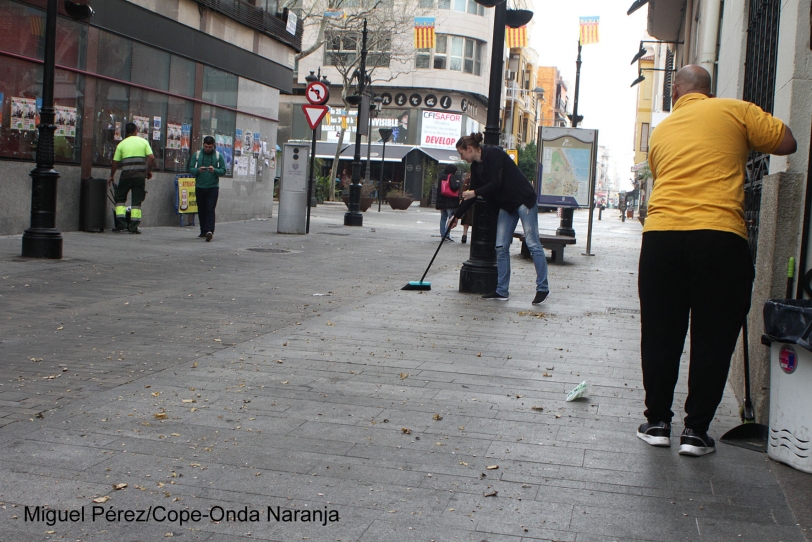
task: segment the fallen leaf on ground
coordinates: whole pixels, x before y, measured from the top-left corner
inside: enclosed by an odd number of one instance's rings
[[[400,373],[399,376],[400,379],[405,379],[409,377],[409,373]]]
[[[105,496],[94,499],[92,499],[92,502],[97,503],[103,503],[108,501],[110,497],[108,496]]]
[[[125,488],[129,486],[128,485],[127,483],[122,483],[120,484],[114,484],[112,487],[116,490],[120,490]]]
[[[499,466],[497,465],[493,465],[491,466],[487,466],[486,469],[489,470],[494,470],[499,468]]]
[[[165,419],[167,418],[167,414],[165,413],[155,413],[154,416],[157,419]]]
[[[484,494],[485,497],[493,497],[497,496],[498,492],[497,490],[492,490],[492,491],[485,493]]]
[[[538,411],[542,411],[544,410],[543,407],[537,406],[533,406],[532,405],[531,410]]]
[[[410,434],[413,432],[410,429],[406,428],[402,428],[401,431],[405,434]]]
[[[439,421],[443,419],[443,418],[444,417],[439,414],[434,414],[433,417],[434,420]]]

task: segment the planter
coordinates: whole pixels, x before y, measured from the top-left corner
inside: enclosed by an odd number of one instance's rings
[[[368,196],[361,196],[360,201],[360,211],[364,212],[368,210],[376,200],[376,198]],[[349,196],[342,196],[342,200],[349,210]]]
[[[430,207],[431,201],[431,197],[429,196],[420,199],[420,207]]]
[[[405,210],[409,208],[414,200],[410,197],[387,197],[387,201],[390,206],[393,210]]]

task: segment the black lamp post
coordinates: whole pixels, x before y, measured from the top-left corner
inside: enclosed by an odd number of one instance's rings
[[[459,292],[486,293],[496,290],[497,280],[496,255],[495,250],[497,213],[479,198],[469,211],[474,213],[469,260],[464,263],[460,272]],[[498,145],[500,133],[500,116],[502,89],[504,82],[504,60],[505,26],[520,27],[526,25],[532,18],[533,12],[525,10],[507,10],[505,0],[475,0],[480,4],[487,7],[495,7],[494,20],[486,127],[483,141],[487,145]]]
[[[372,101],[369,105],[369,116],[367,120],[367,137],[368,141],[366,165],[364,178],[366,183],[370,182],[371,173],[370,169],[371,149],[372,136],[371,127],[371,121],[373,117],[377,118],[377,112],[381,109],[383,99],[379,96],[376,96],[374,92],[369,94],[373,96]]]
[[[383,195],[382,189],[382,185],[384,176],[385,158],[385,149],[386,143],[392,135],[393,130],[390,128],[379,128],[379,133],[383,142],[381,170],[378,187],[378,213],[381,209],[381,203]]]
[[[349,190],[349,209],[344,216],[344,226],[363,226],[363,216],[360,211],[360,201],[361,189],[360,180],[361,158],[361,134],[360,121],[362,117],[361,111],[366,80],[367,32],[367,20],[364,19],[360,65],[356,71],[357,79],[357,94],[353,96],[348,96],[347,101],[352,105],[358,106],[358,122],[356,128],[356,138],[352,168],[351,184]]]
[[[34,258],[61,259],[63,250],[63,239],[59,230],[55,227],[56,221],[57,185],[60,175],[54,168],[54,137],[55,125],[54,94],[57,11],[57,0],[48,0],[46,10],[43,76],[42,103],[36,157],[36,168],[31,171],[32,187],[30,226],[24,233],[22,239],[22,256]],[[65,0],[65,9],[71,17],[82,20],[88,20],[94,12],[89,6]]]

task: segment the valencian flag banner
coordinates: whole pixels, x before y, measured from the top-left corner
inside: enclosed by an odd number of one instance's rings
[[[599,17],[580,17],[580,41],[582,45],[597,43],[599,42]]]
[[[528,45],[527,26],[521,26],[523,27],[516,28],[506,27],[505,37],[506,35],[506,43],[508,48],[516,48],[527,47]]]
[[[417,49],[435,48],[435,18],[431,17],[415,17],[414,36],[414,47]]]

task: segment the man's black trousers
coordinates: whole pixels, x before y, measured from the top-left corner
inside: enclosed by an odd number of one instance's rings
[[[641,348],[643,377],[646,394],[646,418],[652,422],[661,421],[670,422],[673,416],[671,408],[679,371],[679,365],[690,317],[691,342],[690,346],[689,391],[685,406],[685,427],[701,431],[707,431],[723,395],[732,355],[743,323],[750,306],[754,269],[747,241],[734,233],[711,230],[688,231],[651,231],[643,234],[638,283],[641,312]]]
[[[215,210],[219,195],[219,187],[212,188],[196,188],[196,198],[198,210],[198,215],[201,235],[205,235],[208,231],[214,233],[215,227]]]

